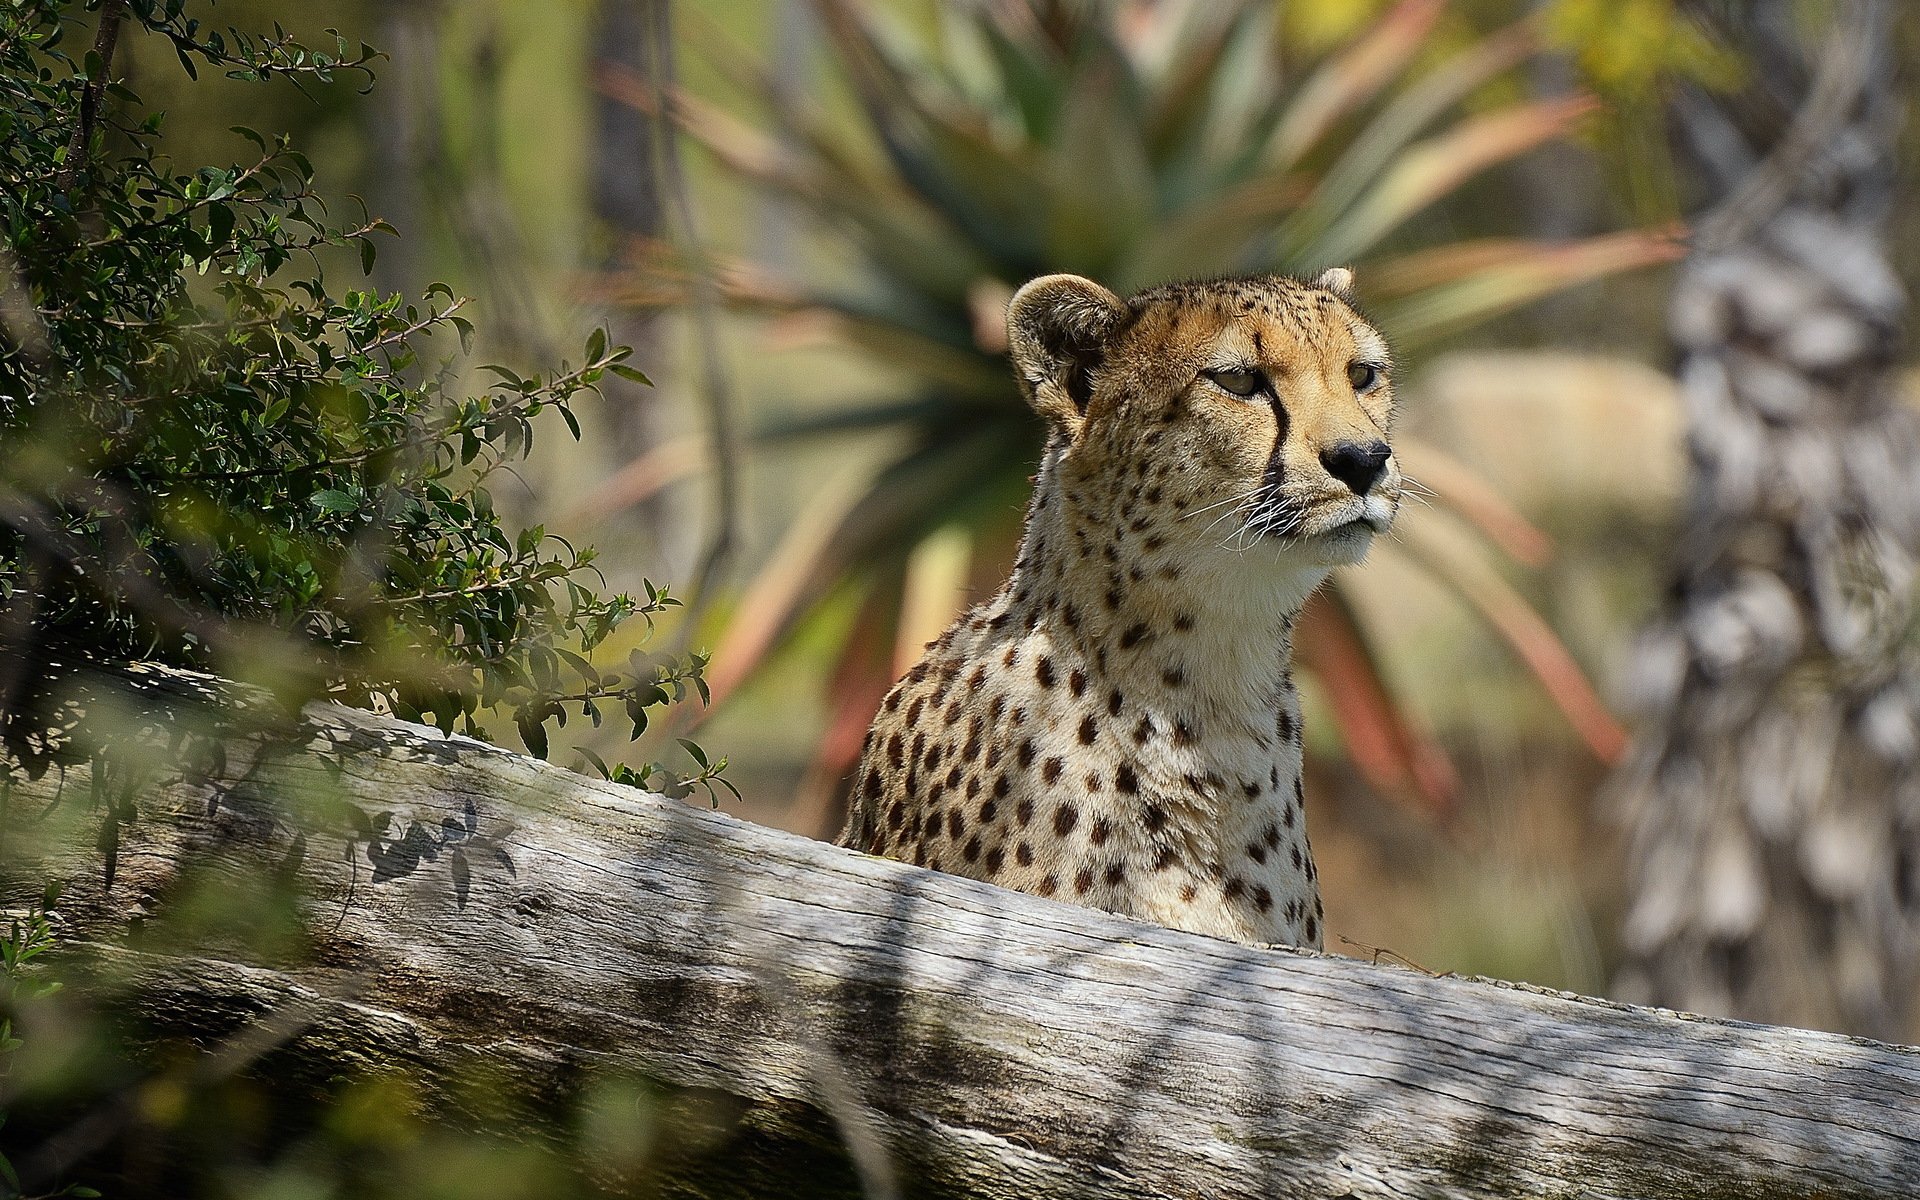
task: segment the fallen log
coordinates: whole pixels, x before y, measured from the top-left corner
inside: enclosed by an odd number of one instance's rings
[[[1525,987],[1212,940],[863,856],[412,725],[332,706],[309,706],[296,732],[238,737],[204,769],[156,783],[114,833],[111,880],[94,838],[41,844],[45,869],[66,879],[68,934],[96,977],[155,1030],[213,1042],[252,1030],[271,1044],[275,1086],[315,1088],[352,1071],[402,1070],[440,1118],[462,1120],[480,1070],[536,1140],[595,1077],[626,1076],[672,1092],[702,1136],[666,1138],[647,1164],[697,1195],[1579,1197],[1910,1196],[1920,1194],[1920,1051],[1841,1036],[1700,1018]],[[299,962],[172,947],[142,929],[184,878],[231,877],[236,887],[265,869],[299,881],[306,947]],[[15,812],[86,784],[77,768],[11,784]]]

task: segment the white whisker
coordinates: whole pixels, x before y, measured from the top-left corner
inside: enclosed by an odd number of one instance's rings
[[[1179,520],[1184,521],[1198,516],[1204,513],[1223,506],[1246,500],[1257,495],[1265,487],[1264,483],[1255,485],[1246,492],[1231,496],[1201,508],[1193,510],[1182,515]]]
[[[1243,500],[1239,505],[1218,517],[1202,532],[1202,536],[1208,536],[1223,522],[1238,517],[1243,517],[1250,511],[1257,507],[1258,497],[1250,497]]]
[[[1412,477],[1403,473],[1401,477],[1401,485],[1406,491],[1423,497],[1438,498],[1438,492]]]

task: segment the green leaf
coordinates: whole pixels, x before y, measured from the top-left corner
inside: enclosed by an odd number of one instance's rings
[[[235,214],[233,208],[224,204],[215,204],[208,210],[208,220],[207,241],[210,250],[225,245],[231,236],[235,226]]]
[[[707,769],[709,765],[708,759],[703,749],[695,743],[687,739],[676,739],[682,747],[695,761],[702,769]]]
[[[515,715],[516,726],[529,754],[543,760],[547,758],[549,746],[543,720],[532,709],[522,708]]]

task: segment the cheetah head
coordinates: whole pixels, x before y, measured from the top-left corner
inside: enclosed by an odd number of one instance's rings
[[[1357,562],[1396,516],[1403,482],[1387,438],[1393,409],[1390,357],[1383,337],[1351,306],[1352,273],[1334,268],[1309,284],[1279,276],[1169,285],[1123,299],[1097,284],[1071,274],[1042,277],[1022,287],[1009,304],[1009,345],[1023,392],[1053,428],[1048,459],[1070,493],[1098,497],[1148,544],[1189,559],[1229,556],[1242,568],[1258,558],[1312,570]]]

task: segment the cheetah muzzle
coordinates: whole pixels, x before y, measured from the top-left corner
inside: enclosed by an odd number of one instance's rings
[[[1035,893],[1245,942],[1320,946],[1325,922],[1303,814],[1300,706],[1291,675],[1291,631],[1304,602],[1332,567],[1358,562],[1397,512],[1403,482],[1386,438],[1394,404],[1386,342],[1350,304],[1351,273],[1336,268],[1310,283],[1267,277],[1157,287],[1126,300],[1083,278],[1058,274],[1029,282],[1010,301],[1010,352],[1022,391],[1050,427],[1018,558],[1006,586],[953,624],[887,696],[866,740],[842,845]]]

